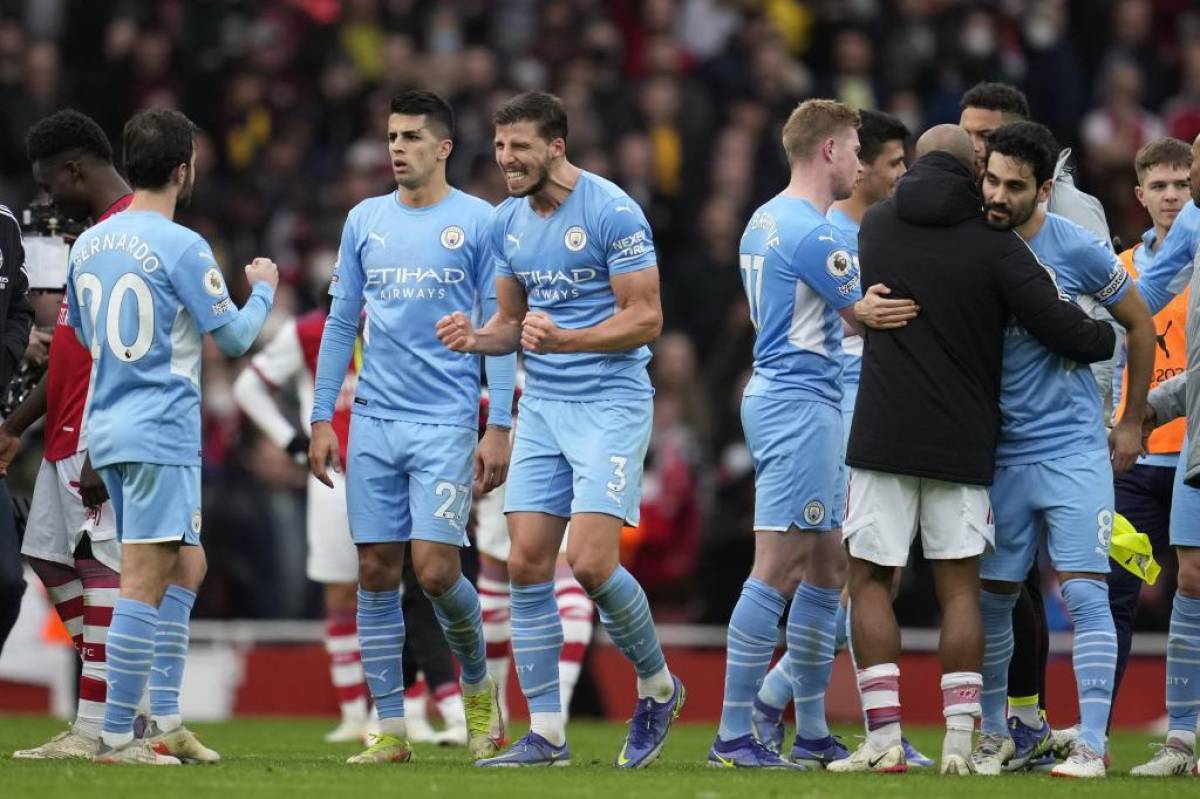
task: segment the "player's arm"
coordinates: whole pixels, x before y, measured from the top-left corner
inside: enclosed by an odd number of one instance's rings
[[[47,372],[42,377],[30,393],[0,425],[0,476],[4,476],[9,466],[19,451],[21,437],[30,426],[45,415],[47,402]]]
[[[878,283],[870,286],[860,299],[852,307],[840,310],[843,320],[852,333],[861,335],[865,328],[884,330],[903,327],[919,314],[920,309],[914,300],[906,298],[900,299],[887,299],[892,290],[884,284]]]
[[[616,300],[617,312],[598,325],[589,328],[567,329],[559,328],[547,314],[535,311],[526,315],[521,336],[522,349],[537,353],[612,352],[628,351],[653,342],[662,331],[662,314],[660,298],[658,270],[656,266],[610,276],[610,283]]]
[[[336,401],[351,363],[363,301],[340,297],[334,298],[322,335],[315,377],[313,410],[311,415],[312,437],[309,447],[309,465],[311,473],[320,481],[332,489],[333,483],[327,471],[330,467],[337,473],[342,473],[339,441],[331,423],[335,411]]]
[[[293,378],[303,367],[303,357],[296,331],[296,324],[293,319],[287,323],[239,374],[233,385],[233,396],[239,407],[271,441],[297,459],[306,457],[309,444],[308,437],[291,423],[279,407],[274,395],[275,388]]]
[[[515,277],[496,275],[496,311],[482,328],[474,329],[469,316],[461,311],[442,317],[436,324],[437,336],[447,348],[457,352],[466,352],[491,356],[498,356],[515,353],[521,342],[522,323],[528,311],[527,298],[523,287]]]
[[[1155,331],[1152,317],[1140,294],[1126,285],[1126,290],[1117,302],[1107,307],[1112,315],[1126,330],[1126,347],[1128,371],[1128,382],[1125,392],[1125,410],[1110,434],[1110,446],[1114,472],[1121,473],[1132,467],[1144,450],[1143,445],[1142,425],[1146,414],[1146,400],[1152,375],[1155,356]]]
[[[1075,304],[1060,297],[1058,289],[1049,275],[1025,245],[1021,244],[994,265],[994,279],[1004,301],[1017,320],[1048,349],[1061,356],[1086,364],[1111,358],[1115,346],[1115,334],[1110,324],[1092,319]]]
[[[240,357],[249,349],[257,337],[270,312],[278,279],[278,271],[274,262],[266,258],[255,258],[245,269],[245,274],[252,288],[250,296],[243,307],[229,314],[229,318],[209,331],[222,352],[229,357]]]
[[[516,353],[504,355],[485,356],[484,364],[490,399],[488,411],[487,425],[476,451],[474,488],[476,495],[486,494],[505,482],[511,455],[510,432],[513,423],[511,411],[516,378]],[[495,316],[496,299],[487,299],[483,304],[484,316]]]
[[[1163,240],[1149,265],[1143,270],[1137,282],[1137,287],[1152,315],[1161,311],[1186,284],[1180,285],[1177,276],[1194,261],[1200,239],[1200,209],[1191,202],[1187,202]]]

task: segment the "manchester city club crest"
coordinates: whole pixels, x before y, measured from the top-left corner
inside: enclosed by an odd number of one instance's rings
[[[826,262],[826,268],[828,273],[835,278],[843,278],[849,273],[853,265],[853,258],[847,250],[840,249],[832,252],[828,255]]]
[[[566,231],[564,239],[564,243],[567,249],[573,252],[577,252],[581,250],[586,246],[587,240],[586,234],[584,230],[581,226],[573,226]]]
[[[452,225],[447,227],[441,232],[440,239],[442,246],[449,250],[456,250],[463,246],[465,242],[465,234],[462,228],[456,225]]]
[[[825,509],[824,504],[817,500],[813,500],[804,507],[803,513],[805,522],[810,525],[815,525],[819,524],[824,520],[825,514]]]
[[[194,533],[199,534],[202,526],[202,514],[200,508],[195,508],[191,517],[191,526]]]

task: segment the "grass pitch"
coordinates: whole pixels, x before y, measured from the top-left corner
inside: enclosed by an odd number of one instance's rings
[[[676,725],[659,762],[639,772],[620,772],[611,765],[624,737],[623,725],[573,721],[569,730],[573,764],[570,768],[481,771],[470,766],[465,749],[417,746],[413,762],[404,765],[348,766],[343,760],[358,750],[354,745],[325,745],[320,738],[332,725],[330,721],[305,719],[242,720],[230,723],[194,725],[193,729],[222,754],[223,762],[215,766],[156,767],[104,766],[84,763],[12,761],[7,756],[12,750],[37,745],[63,728],[60,722],[42,717],[0,715],[0,799],[14,799],[174,797],[235,799],[265,797],[405,797],[409,799],[539,799],[568,796],[583,799],[624,799],[682,797],[693,799],[721,799],[746,796],[803,799],[868,796],[874,799],[950,796],[1011,797],[1024,795],[1108,797],[1157,797],[1195,792],[1199,786],[1192,779],[1136,779],[1125,776],[1129,768],[1152,755],[1150,736],[1120,733],[1112,739],[1113,767],[1105,781],[1069,781],[1031,774],[984,778],[943,778],[924,769],[902,775],[854,775],[729,771],[706,768],[705,757],[716,728],[709,725]],[[919,748],[934,757],[939,752],[941,729],[916,729],[907,731]],[[857,730],[845,729],[846,740],[855,743]]]

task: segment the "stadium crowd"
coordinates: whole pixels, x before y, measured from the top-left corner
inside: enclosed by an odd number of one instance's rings
[[[323,304],[342,223],[353,204],[392,185],[382,125],[391,96],[414,86],[444,93],[458,113],[458,135],[448,169],[451,183],[495,203],[507,195],[492,155],[491,113],[522,88],[546,88],[562,96],[570,116],[573,161],[613,180],[644,207],[653,227],[662,278],[665,332],[654,348],[655,420],[639,526],[622,546],[626,562],[647,590],[659,620],[726,621],[752,557],[753,476],[737,409],[751,363],[752,329],[737,270],[737,240],[750,212],[786,184],[788,168],[777,143],[784,118],[806,96],[834,97],[856,107],[890,111],[914,131],[959,118],[959,96],[979,79],[1008,81],[1026,91],[1033,115],[1075,152],[1078,183],[1103,201],[1112,233],[1129,246],[1149,224],[1133,195],[1135,152],[1161,134],[1191,142],[1200,131],[1200,16],[1186,0],[952,2],[948,0],[725,2],[718,0],[534,0],[421,2],[414,0],[279,0],[272,2],[0,2],[0,199],[18,209],[34,198],[23,137],[31,124],[60,107],[76,107],[97,119],[116,143],[124,119],[150,105],[183,109],[202,129],[196,197],[179,219],[211,241],[238,304],[250,293],[238,266],[265,252],[279,264],[282,282],[263,340],[288,318]],[[197,617],[282,617],[315,615],[320,595],[303,577],[305,471],[243,418],[232,397],[239,368],[208,341],[204,361],[204,493],[209,570]],[[1175,570],[1167,559],[1159,585],[1146,591],[1138,626],[1165,630]],[[929,592],[901,591],[897,613],[906,625],[933,626],[936,610]],[[911,583],[929,579],[919,565],[904,577]],[[30,475],[36,466],[37,450],[25,457]]]

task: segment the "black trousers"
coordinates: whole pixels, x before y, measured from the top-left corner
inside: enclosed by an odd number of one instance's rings
[[[22,597],[26,586],[23,576],[23,565],[20,553],[20,542],[14,518],[12,504],[5,479],[0,478],[0,651],[3,651],[4,645],[17,619],[20,609]]]

